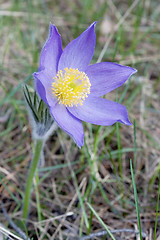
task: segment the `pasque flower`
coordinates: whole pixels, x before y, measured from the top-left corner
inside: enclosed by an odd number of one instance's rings
[[[89,65],[94,53],[96,38],[94,29],[96,23],[94,22],[77,38],[72,41],[62,50],[62,45],[61,38],[56,27],[50,23],[50,31],[49,36],[42,50],[39,70],[33,74],[35,81],[36,89],[43,101],[49,106],[51,114],[59,126],[64,130],[71,135],[80,148],[83,144],[84,134],[81,120],[98,125],[113,125],[116,121],[127,125],[131,124],[128,117],[126,107],[115,102],[102,98],[103,95],[115,89],[123,84],[130,76],[137,71],[133,68],[109,62],[103,62],[91,65]]]

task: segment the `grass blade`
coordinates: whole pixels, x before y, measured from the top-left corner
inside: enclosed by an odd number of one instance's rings
[[[97,218],[107,232],[109,236],[110,236],[112,240],[116,240],[110,231],[107,227],[105,223],[103,221],[99,216],[97,213],[89,203],[87,203],[87,204],[93,213]]]
[[[159,174],[159,183],[158,196],[157,201],[156,214],[155,224],[154,235],[154,239],[152,240],[156,240],[156,234],[157,224],[157,220],[159,212],[159,206],[160,192],[160,171]]]
[[[142,240],[142,234],[141,225],[140,214],[139,210],[138,199],[136,187],[134,176],[132,164],[132,162],[130,159],[130,164],[131,172],[132,180],[134,192],[135,202],[137,215],[138,225],[140,237],[140,240]]]

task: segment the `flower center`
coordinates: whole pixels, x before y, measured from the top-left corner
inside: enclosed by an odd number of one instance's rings
[[[88,97],[88,94],[90,94],[90,87],[91,85],[89,79],[85,73],[78,70],[79,69],[65,68],[64,71],[60,70],[54,78],[53,77],[54,81],[52,84],[52,86],[53,94],[57,97],[59,104],[63,104],[66,106],[67,106],[71,107],[75,105],[77,106],[78,104],[82,105],[84,100]]]

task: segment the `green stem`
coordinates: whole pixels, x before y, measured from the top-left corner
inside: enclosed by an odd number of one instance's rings
[[[39,222],[42,221],[41,212],[40,198],[39,189],[39,178],[38,171],[37,169],[35,175],[35,179],[34,186],[35,184],[34,188],[35,187],[36,196],[37,208],[38,220]]]
[[[42,150],[43,144],[43,140],[37,139],[39,140],[36,140],[34,153],[33,158],[29,172],[27,181],[25,193],[24,198],[23,209],[23,213],[22,215],[23,219],[26,219],[28,215],[29,207],[30,198],[31,192],[33,181],[34,176],[36,171],[37,165],[40,158],[40,155]]]

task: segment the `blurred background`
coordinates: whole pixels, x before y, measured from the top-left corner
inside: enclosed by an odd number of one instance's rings
[[[155,228],[156,210],[159,187],[160,153],[160,5],[158,0],[69,0],[0,0],[0,134],[0,199],[4,204],[9,215],[18,226],[23,229],[21,210],[28,167],[32,157],[32,150],[33,146],[31,134],[31,129],[23,96],[23,82],[34,88],[32,73],[38,69],[40,53],[47,37],[50,22],[58,28],[64,47],[72,40],[77,37],[93,22],[97,20],[96,31],[97,38],[95,53],[91,63],[110,61],[135,68],[139,71],[122,87],[106,95],[107,99],[119,102],[127,107],[132,126],[126,126],[118,124],[109,127],[95,126],[84,122],[85,138],[85,145],[80,151],[70,137],[59,129],[49,140],[45,147],[45,166],[39,170],[39,183],[37,187],[35,183],[32,195],[30,221],[26,230],[32,239],[76,239],[80,236],[100,231],[104,228],[92,212],[86,203],[89,202],[106,225],[111,229],[120,229],[124,228],[138,230],[134,193],[130,169],[130,158],[133,164],[139,204],[142,228],[146,235],[143,239],[152,240]],[[130,233],[116,234],[117,239],[141,239]],[[7,228],[14,232],[0,209],[0,222]],[[159,215],[157,215],[157,234],[155,239],[159,239],[160,234]],[[41,199],[37,216],[37,198]],[[68,211],[72,213],[69,217],[63,218]],[[97,172],[96,176],[92,176],[93,167]],[[102,237],[92,239],[107,239]],[[46,222],[42,221],[52,218]]]

